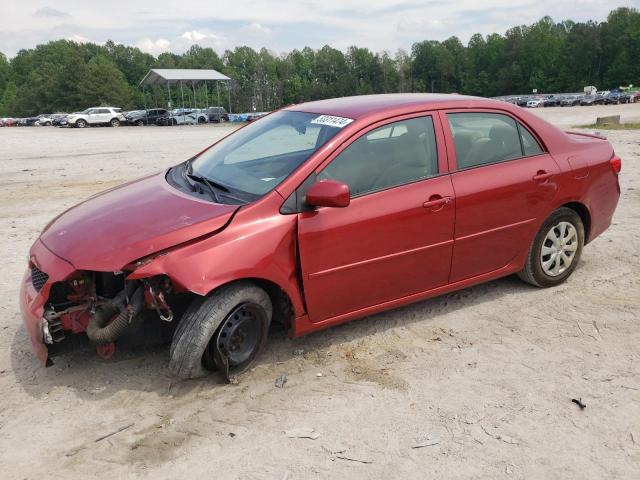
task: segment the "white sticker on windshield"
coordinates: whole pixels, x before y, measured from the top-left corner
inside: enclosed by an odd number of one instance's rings
[[[317,124],[329,126],[338,128],[342,128],[349,124],[349,123],[353,122],[353,119],[343,117],[327,115],[322,115],[310,121],[313,124]]]

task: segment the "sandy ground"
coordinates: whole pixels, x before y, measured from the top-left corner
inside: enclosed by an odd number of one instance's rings
[[[227,127],[205,127],[92,129],[0,128],[0,252],[4,274],[0,279],[0,478],[148,478],[295,479],[319,478],[640,479],[640,177],[640,131],[613,131],[608,136],[623,159],[622,196],[612,228],[585,249],[580,266],[567,283],[553,290],[538,290],[509,277],[291,341],[282,332],[271,336],[269,349],[253,370],[242,376],[238,385],[223,385],[215,375],[200,381],[177,382],[166,373],[167,348],[119,353],[109,362],[83,352],[62,357],[49,369],[42,368],[30,352],[17,307],[18,289],[28,249],[48,220],[65,208],[111,185],[175,164],[231,130]],[[640,117],[640,105],[540,109],[535,112],[564,127],[594,122],[596,115],[621,113],[624,121]],[[273,381],[282,374],[288,377],[284,388],[276,388]],[[588,406],[582,412],[570,399],[579,397]],[[289,438],[287,434],[310,433],[316,438]],[[414,449],[418,440],[429,445]],[[120,433],[97,440],[124,427]]]

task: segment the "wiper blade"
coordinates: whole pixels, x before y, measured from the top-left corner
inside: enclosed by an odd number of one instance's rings
[[[205,177],[196,175],[192,173],[187,173],[187,176],[193,180],[198,182],[203,183],[207,186],[213,198],[216,203],[222,203],[214,187],[210,181],[206,178]]]
[[[203,183],[207,186],[213,197],[215,202],[222,203],[216,189],[225,192],[225,196],[244,204],[248,203],[248,201],[230,194],[230,189],[226,186],[209,179],[203,176],[193,173],[192,158],[186,161],[184,173],[185,177],[200,183]]]

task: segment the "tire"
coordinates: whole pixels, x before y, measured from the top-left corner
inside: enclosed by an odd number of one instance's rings
[[[45,122],[45,126],[51,126],[52,124],[52,123],[48,121],[49,122]]]
[[[533,241],[529,250],[523,270],[518,273],[520,279],[532,285],[543,288],[553,287],[562,283],[571,275],[579,262],[584,244],[585,235],[583,222],[578,214],[572,209],[562,207],[552,213],[545,221]],[[543,253],[543,246],[546,252],[562,252],[560,253]],[[554,242],[554,237],[558,242]]]
[[[115,128],[120,126],[120,122],[117,118],[113,118],[109,123],[110,126]]]
[[[198,125],[206,123],[206,120],[204,118],[200,117],[199,117],[197,121]]]
[[[172,119],[171,121],[171,125],[173,126],[177,126],[177,124],[178,124],[176,119]]]
[[[135,123],[136,126],[144,126],[144,121],[142,120],[137,120]]]
[[[84,128],[87,126],[87,122],[85,120],[81,119],[80,119],[75,122],[75,126],[78,128]]]
[[[212,353],[216,348],[215,340],[227,335],[224,329],[229,327],[234,320],[230,316],[237,318],[238,309],[251,308],[263,316],[249,325],[260,325],[255,330],[249,327],[250,332],[242,337],[250,337],[250,352],[240,352],[244,355],[234,361],[230,352],[228,357],[229,371],[235,374],[240,373],[250,367],[258,355],[266,345],[268,329],[272,315],[272,305],[268,294],[253,283],[242,281],[224,286],[206,297],[196,298],[188,308],[175,331],[170,350],[169,370],[175,376],[184,379],[203,377],[216,369]]]

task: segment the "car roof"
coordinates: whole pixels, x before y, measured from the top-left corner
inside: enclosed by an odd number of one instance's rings
[[[367,95],[346,97],[315,101],[289,106],[284,110],[307,112],[345,117],[353,119],[358,119],[384,112],[394,113],[402,111],[443,108],[491,107],[505,102],[484,98],[453,94],[400,93],[398,94],[389,94]]]

